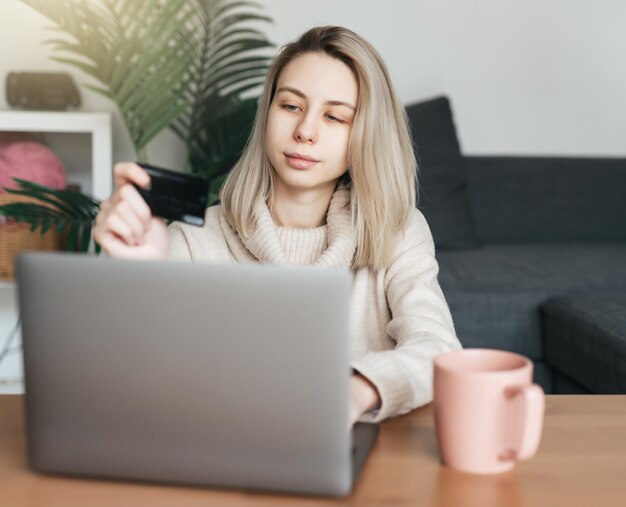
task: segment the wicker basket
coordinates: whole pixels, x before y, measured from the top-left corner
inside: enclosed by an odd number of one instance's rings
[[[15,258],[21,251],[28,250],[62,250],[64,246],[64,235],[57,233],[54,227],[49,230],[42,236],[39,229],[34,232],[30,232],[31,224],[23,223],[17,223],[9,221],[9,223],[0,223],[0,281],[10,281],[14,280],[14,270]],[[0,205],[18,202],[40,202],[28,197],[9,194],[0,194]],[[0,220],[6,218],[0,216]]]

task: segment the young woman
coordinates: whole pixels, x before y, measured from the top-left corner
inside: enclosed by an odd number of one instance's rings
[[[154,217],[131,183],[148,186],[149,176],[134,163],[120,163],[114,167],[115,191],[102,205],[94,230],[95,238],[109,256],[133,258],[166,258],[216,262],[253,262],[343,267],[352,270],[354,277],[351,311],[351,421],[377,422],[409,411],[432,400],[432,361],[437,355],[460,347],[446,302],[437,280],[438,269],[432,237],[423,216],[415,207],[416,162],[403,106],[398,99],[382,59],[368,42],[344,27],[315,27],[282,49],[269,69],[252,133],[246,149],[223,185],[220,205],[208,208],[203,229],[173,222],[168,229],[162,220]]]

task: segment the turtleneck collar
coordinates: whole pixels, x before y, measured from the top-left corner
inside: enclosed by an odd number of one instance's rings
[[[238,261],[251,261],[256,259],[262,263],[283,265],[296,264],[308,264],[319,267],[333,267],[350,268],[356,248],[356,240],[352,225],[352,216],[350,202],[350,187],[342,183],[335,191],[331,199],[327,214],[327,225],[308,229],[298,229],[279,227],[274,223],[266,202],[255,210],[255,230],[249,237],[243,238],[228,224],[222,212],[220,216],[220,224],[232,253]]]

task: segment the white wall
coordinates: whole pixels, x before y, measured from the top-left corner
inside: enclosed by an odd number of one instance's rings
[[[314,24],[340,24],[353,29],[371,41],[385,59],[402,100],[408,103],[444,93],[451,98],[462,148],[467,153],[567,154],[574,155],[626,156],[626,2],[619,0],[596,2],[589,0],[411,0],[313,0],[260,0],[276,23],[267,29],[268,36],[278,44],[284,44]],[[49,24],[46,19],[16,0],[3,0],[0,21],[0,77],[12,70],[69,70],[48,60],[49,49],[41,43],[49,35],[41,28]],[[173,135],[165,132],[149,149],[152,162],[175,167],[183,160],[182,148]],[[132,148],[120,120],[117,116],[114,120],[114,160],[133,158]],[[114,106],[99,96],[83,88],[84,109],[114,111]],[[0,107],[6,107],[2,81]],[[79,83],[87,80],[71,68]]]

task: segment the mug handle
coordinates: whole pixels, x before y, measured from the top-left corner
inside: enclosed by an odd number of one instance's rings
[[[545,398],[543,389],[537,384],[511,387],[506,390],[509,398],[519,398],[522,405],[523,419],[521,436],[519,442],[513,452],[514,459],[518,461],[529,459],[535,454],[539,446],[542,430],[545,405]]]

